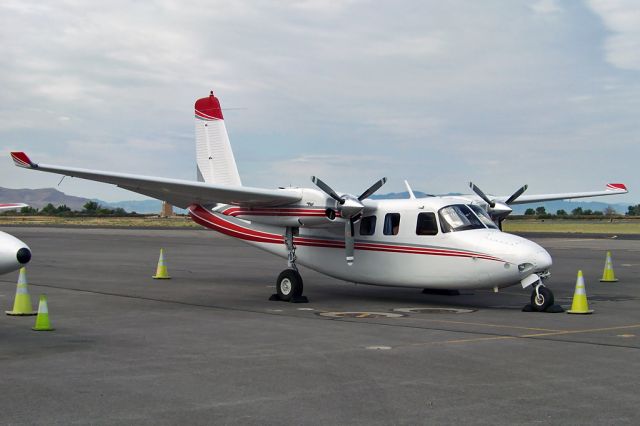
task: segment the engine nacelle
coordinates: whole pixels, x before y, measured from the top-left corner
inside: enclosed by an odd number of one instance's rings
[[[0,274],[8,273],[16,270],[28,263],[31,259],[32,256],[31,251],[27,245],[17,238],[9,234],[0,231]]]

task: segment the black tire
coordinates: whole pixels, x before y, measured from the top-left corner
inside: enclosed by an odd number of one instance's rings
[[[554,304],[554,296],[552,292],[548,288],[544,286],[540,286],[538,290],[539,296],[538,298],[534,289],[531,295],[531,305],[535,311],[541,312],[546,310],[546,309]]]
[[[302,278],[298,272],[292,269],[287,269],[280,273],[277,279],[276,286],[277,294],[281,301],[290,301],[293,297],[297,298],[301,296],[303,292],[303,282]]]

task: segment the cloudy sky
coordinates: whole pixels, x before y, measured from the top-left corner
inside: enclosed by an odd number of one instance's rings
[[[359,193],[382,175],[390,179],[383,192],[404,190],[403,180],[407,178],[415,189],[433,193],[466,192],[470,179],[493,194],[509,194],[526,182],[530,193],[599,190],[608,182],[625,182],[633,193],[611,198],[611,202],[640,203],[638,164],[640,151],[640,3],[634,0],[556,1],[552,0],[494,1],[239,0],[199,1],[161,0],[96,2],[77,0],[2,0],[0,12],[0,186],[15,188],[57,187],[60,176],[15,169],[7,153],[24,149],[36,162],[189,179],[195,179],[193,102],[213,89],[226,108],[225,118],[244,185],[267,187],[287,185],[311,186],[310,175],[317,175],[339,190]],[[66,178],[58,189],[70,194],[115,201],[142,197],[107,185]]]

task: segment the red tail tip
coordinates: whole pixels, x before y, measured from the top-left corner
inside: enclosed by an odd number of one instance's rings
[[[199,99],[195,102],[195,116],[200,119],[205,120],[224,120],[221,107],[218,98],[214,95],[213,91],[210,91],[210,95],[207,97]]]

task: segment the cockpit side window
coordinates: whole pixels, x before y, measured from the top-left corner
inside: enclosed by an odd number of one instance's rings
[[[389,213],[385,215],[383,231],[384,235],[397,235],[399,231],[400,219],[400,213]]]
[[[487,228],[494,229],[499,229],[496,225],[491,219],[485,210],[480,207],[476,205],[472,204],[468,205],[476,214],[481,221]]]
[[[438,235],[438,228],[436,218],[434,213],[428,212],[423,212],[418,214],[416,228],[416,235]]]
[[[366,216],[361,219],[360,224],[360,235],[373,235],[375,232],[376,220],[376,216]]]
[[[440,221],[442,232],[455,232],[476,229],[484,229],[485,227],[478,218],[468,206],[461,204],[454,205],[448,206],[439,210]]]

